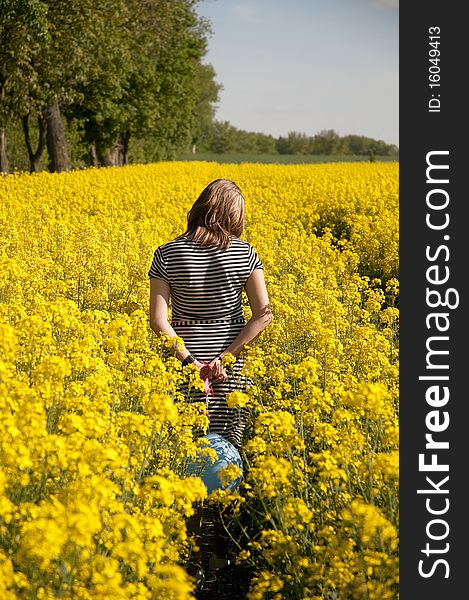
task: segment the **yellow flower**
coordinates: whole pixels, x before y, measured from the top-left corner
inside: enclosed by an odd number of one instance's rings
[[[12,174],[0,179],[0,440],[0,531],[4,544],[0,553],[0,598],[38,597],[89,600],[96,598],[194,600],[194,584],[180,564],[191,548],[186,519],[206,500],[250,526],[240,529],[241,556],[255,569],[247,600],[362,598],[381,600],[396,597],[398,584],[398,456],[399,294],[398,162],[283,165],[164,162],[113,169],[88,169],[62,174]],[[223,356],[234,386],[226,401],[230,407],[250,407],[242,453],[245,460],[244,480],[235,493],[217,489],[209,499],[200,477],[186,477],[186,464],[200,452],[215,457],[197,438],[208,429],[203,382],[193,364],[182,368],[173,350],[186,344],[183,338],[154,334],[148,323],[148,271],[155,248],[183,232],[189,208],[208,181],[224,176],[239,182],[246,198],[246,240],[252,243],[263,263],[273,323],[238,356]],[[242,306],[246,321],[252,316],[247,296],[242,290]],[[223,473],[229,480],[239,471],[232,465]]]
[[[249,400],[249,396],[245,393],[239,391],[235,391],[227,394],[226,396],[226,400],[228,408],[240,408],[244,407],[248,404]]]

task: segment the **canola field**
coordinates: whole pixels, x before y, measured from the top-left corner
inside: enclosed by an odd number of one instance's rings
[[[311,165],[271,165],[165,162],[156,164],[86,170],[60,174],[13,174],[0,179],[0,593],[2,600],[27,598],[85,600],[194,599],[194,586],[183,567],[191,545],[185,526],[195,503],[207,497],[202,480],[185,475],[186,461],[198,451],[192,431],[207,425],[202,403],[188,403],[178,390],[184,380],[199,389],[200,381],[191,365],[183,368],[170,354],[167,342],[150,331],[148,320],[149,286],[147,275],[155,248],[184,231],[188,209],[208,182],[220,177],[233,179],[245,194],[247,213],[244,237],[252,243],[263,263],[274,321],[246,351],[246,373],[254,380],[248,394],[233,394],[230,404],[250,406],[251,416],[243,449],[246,467],[243,482],[234,494],[219,489],[206,501],[229,507],[240,523],[235,540],[240,564],[249,565],[252,573],[247,600],[384,600],[398,598],[398,163],[346,163]]]

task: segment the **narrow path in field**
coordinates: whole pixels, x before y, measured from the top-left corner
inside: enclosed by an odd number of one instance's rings
[[[204,538],[202,546],[203,552],[203,561],[205,572],[205,581],[203,585],[196,593],[197,600],[245,600],[251,574],[250,569],[240,566],[234,565],[227,568],[221,573],[208,571],[208,562],[211,552],[211,543],[213,532],[213,521],[209,512],[204,522]]]

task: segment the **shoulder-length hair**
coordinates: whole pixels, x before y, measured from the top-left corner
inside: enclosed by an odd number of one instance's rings
[[[231,236],[240,237],[244,229],[245,209],[244,199],[241,190],[233,181],[226,179],[218,179],[211,182],[201,193],[187,214],[187,228],[185,232],[177,237],[189,239],[204,245],[212,245],[218,248],[228,248],[231,243]]]

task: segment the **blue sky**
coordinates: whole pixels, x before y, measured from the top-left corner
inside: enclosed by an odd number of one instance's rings
[[[212,64],[223,87],[215,118],[226,121],[241,129],[269,133],[277,137],[295,131],[313,135],[322,129],[335,129],[340,135],[353,134],[364,135],[398,145],[398,109],[399,59],[398,0],[203,0],[198,6],[198,13],[210,21],[213,33],[209,38],[209,49],[204,61]]]

